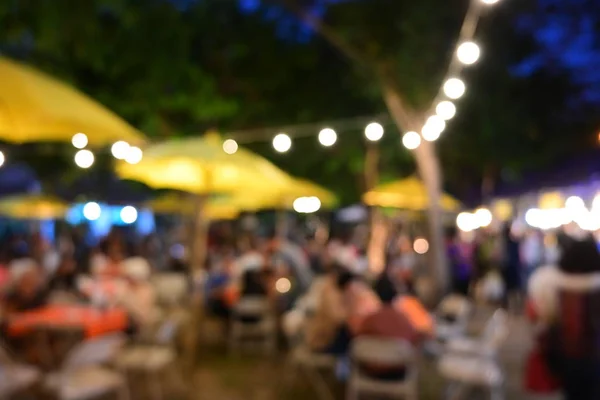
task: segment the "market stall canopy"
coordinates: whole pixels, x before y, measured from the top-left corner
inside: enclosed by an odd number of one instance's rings
[[[427,209],[429,205],[429,197],[425,186],[422,181],[415,177],[408,178],[380,185],[363,195],[363,199],[364,203],[370,206],[397,208],[417,211]],[[460,209],[461,203],[450,195],[443,193],[440,206],[446,211],[456,211]]]
[[[196,209],[196,205],[193,199],[179,194],[168,194],[155,198],[144,205],[149,208],[156,214],[175,215],[183,215],[188,216],[193,215]],[[217,199],[211,199],[206,204],[203,210],[204,216],[210,220],[231,220],[238,217],[242,210],[233,204],[228,204]]]
[[[67,212],[69,208],[67,203],[57,198],[46,195],[38,195],[27,194],[23,195],[13,196],[0,199],[0,215],[17,219],[25,219],[38,220],[63,218]]]
[[[32,68],[0,56],[0,140],[16,143],[45,141],[50,142],[70,142],[74,134],[83,133],[87,136],[89,144],[93,146],[109,145],[117,141],[125,141],[131,144],[140,145],[146,141],[145,136],[128,124],[120,117],[74,88]]]
[[[156,189],[170,189],[199,194],[240,192],[253,191],[263,192],[283,187],[288,184],[290,177],[286,173],[264,158],[240,147],[234,154],[227,154],[223,149],[223,142],[217,134],[211,133],[200,137],[172,140],[151,146],[145,150],[143,159],[138,164],[129,164],[121,161],[117,166],[117,172],[121,178],[138,181]]]

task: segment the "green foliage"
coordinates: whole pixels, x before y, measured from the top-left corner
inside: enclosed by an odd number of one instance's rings
[[[456,0],[442,4],[437,0],[409,1],[388,0],[346,1],[318,0],[270,0],[253,12],[242,12],[236,0],[197,0],[184,9],[167,0],[24,0],[0,2],[0,50],[65,79],[108,106],[154,139],[197,134],[213,127],[223,132],[293,125],[379,114],[385,111],[377,73],[384,73],[415,110],[426,110],[439,87],[452,53],[468,1]],[[466,74],[468,93],[458,104],[459,114],[450,122],[439,147],[447,183],[458,194],[478,186],[484,176],[495,178],[545,164],[562,155],[573,152],[586,143],[589,119],[565,115],[569,94],[573,92],[569,78],[560,71],[538,71],[533,77],[517,78],[510,75],[508,67],[536,50],[530,36],[514,33],[514,19],[523,12],[521,6],[508,1],[484,19],[477,36],[483,48],[483,59]],[[248,145],[293,174],[314,180],[335,190],[345,204],[358,200],[364,187],[363,176],[365,145],[361,129],[332,126],[339,134],[338,144],[329,149],[320,147],[314,135],[295,140],[292,150],[283,156],[275,153],[267,142]],[[381,180],[407,176],[415,171],[410,154],[399,145],[400,132],[390,123],[381,144]],[[327,26],[359,52],[365,63],[354,63],[319,35],[310,32],[283,4],[302,10],[320,9]],[[57,161],[46,160],[35,169],[50,176],[63,176],[72,164],[72,154],[65,150]],[[255,140],[252,131],[239,137],[242,144]],[[565,147],[564,132],[575,138]],[[41,160],[28,156],[27,161],[34,165]],[[303,133],[292,127],[287,133]]]

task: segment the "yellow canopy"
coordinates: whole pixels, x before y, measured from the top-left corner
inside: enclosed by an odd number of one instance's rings
[[[20,219],[33,219],[37,220],[50,219],[55,219],[64,217],[67,212],[69,207],[67,203],[51,196],[43,195],[28,195],[11,196],[6,198],[0,199],[0,214],[8,217]]]
[[[121,140],[138,145],[146,141],[144,136],[118,116],[90,98],[72,87],[28,66],[0,57],[0,140],[18,143],[41,141],[51,141],[70,142],[73,135],[80,132],[87,134],[90,146],[103,146]]]
[[[176,214],[189,216],[195,212],[195,204],[191,198],[187,198],[174,194],[161,196],[147,203],[146,206],[154,212],[158,214]],[[204,216],[211,220],[228,220],[237,218],[242,210],[232,204],[221,203],[218,201],[209,201],[203,209]]]
[[[270,209],[292,209],[294,201],[300,197],[317,197],[320,201],[322,206],[328,208],[334,207],[337,203],[337,199],[334,194],[322,187],[314,183],[304,179],[290,178],[286,185],[281,187],[263,191],[253,191],[249,193],[237,193],[232,196],[234,202],[247,210]]]
[[[429,205],[429,199],[425,185],[417,178],[411,177],[390,183],[381,185],[363,195],[363,200],[367,205],[372,206],[398,208],[412,210],[425,210]],[[441,207],[447,211],[455,211],[461,208],[460,202],[447,194],[442,194]]]
[[[221,139],[215,134],[208,134],[203,137],[167,141],[147,148],[144,153],[144,157],[140,163],[132,165],[121,161],[117,166],[117,172],[121,178],[139,181],[151,187],[178,190],[199,194],[240,192],[249,191],[269,191],[287,185],[290,179],[288,175],[263,157],[244,149],[240,148],[233,154],[228,154],[224,151]]]

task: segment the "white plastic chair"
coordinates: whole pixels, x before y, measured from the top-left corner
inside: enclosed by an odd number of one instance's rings
[[[189,285],[188,280],[185,274],[173,273],[162,273],[160,274],[155,274],[151,279],[152,285],[153,285],[159,302],[168,306],[175,306],[181,304],[188,294],[189,290]]]
[[[444,298],[438,307],[436,313],[436,338],[440,341],[444,342],[453,338],[460,337],[465,334],[473,307],[470,301],[464,296],[453,294]],[[453,321],[447,321],[449,317]]]
[[[277,342],[277,327],[273,311],[269,303],[268,299],[261,297],[248,296],[241,298],[238,304],[232,309],[231,318],[230,336],[229,339],[230,351],[235,352],[240,349],[244,340],[252,340],[262,342],[264,351],[270,354],[276,350]],[[257,322],[248,322],[243,319],[248,318],[255,318]]]
[[[394,398],[410,400],[417,400],[418,382],[417,358],[411,345],[403,340],[366,336],[355,338],[351,350],[352,364],[352,370],[347,390],[347,400],[357,400],[361,394],[379,395]],[[377,379],[363,372],[365,366],[399,367],[404,369],[405,373],[404,379],[396,381]]]
[[[0,345],[0,399],[7,399],[35,386],[41,380],[41,373],[37,368],[22,364],[16,363],[5,349]]]
[[[446,343],[445,350],[447,353],[460,354],[470,356],[478,356],[492,358],[497,358],[498,352],[501,346],[505,340],[508,334],[508,316],[504,310],[497,310],[488,321],[485,326],[480,337],[459,337],[451,339]]]
[[[163,322],[156,331],[154,335],[151,343],[135,345],[126,349],[119,354],[115,360],[115,366],[120,370],[127,374],[133,372],[140,372],[146,375],[148,382],[148,386],[151,390],[153,399],[164,399],[163,380],[163,373],[167,372],[172,373],[176,371],[172,367],[176,362],[177,356],[174,348],[175,340],[179,330],[179,320],[172,318]],[[178,374],[176,377],[180,380],[182,379]]]
[[[107,394],[114,393],[122,400],[129,400],[129,395],[126,380],[119,374],[101,366],[111,362],[126,341],[123,335],[107,335],[102,337],[85,341],[74,348],[67,357],[60,371],[47,375],[45,382],[45,387],[54,393],[62,400],[82,400],[93,399]]]
[[[446,353],[439,359],[438,368],[441,375],[449,382],[448,391],[453,399],[461,398],[465,390],[472,387],[481,387],[489,391],[492,400],[502,400],[504,397],[503,393],[504,375],[498,360],[499,349],[508,335],[508,315],[502,310],[497,310],[487,323],[480,338],[456,338],[448,342],[446,346]]]

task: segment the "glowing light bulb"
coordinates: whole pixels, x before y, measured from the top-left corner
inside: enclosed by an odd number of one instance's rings
[[[273,147],[277,152],[284,153],[290,150],[292,145],[292,143],[291,139],[288,135],[284,133],[280,133],[275,136],[272,143]]]
[[[375,142],[375,141],[379,141],[383,136],[384,134],[384,128],[380,124],[376,122],[372,122],[366,126],[364,133],[367,140]]]
[[[466,91],[466,87],[463,81],[458,78],[450,78],[444,83],[443,90],[446,96],[451,99],[458,99],[462,97]]]
[[[333,129],[329,128],[325,128],[320,131],[318,137],[319,142],[320,142],[322,146],[328,147],[332,146],[337,140],[337,134]]]
[[[235,154],[237,151],[239,147],[237,142],[233,139],[228,139],[223,142],[223,151],[227,154]]]
[[[475,63],[479,60],[481,52],[480,48],[477,44],[473,42],[468,41],[463,43],[458,47],[457,52],[457,57],[460,62],[465,65],[471,65]]]

